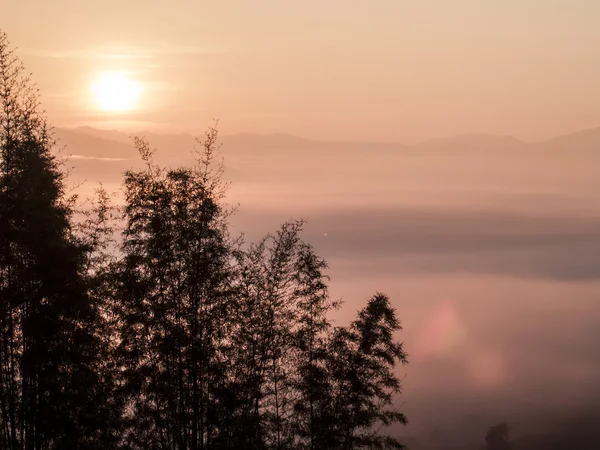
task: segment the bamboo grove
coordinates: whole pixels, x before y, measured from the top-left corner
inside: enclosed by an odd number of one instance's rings
[[[335,326],[330,316],[341,305],[328,295],[327,264],[301,236],[303,221],[285,223],[279,230],[252,244],[230,234],[222,168],[217,161],[217,130],[209,129],[196,156],[196,166],[171,169],[156,165],[149,142],[134,139],[145,168],[123,174],[124,206],[113,206],[108,195],[100,189],[92,207],[81,213],[77,199],[68,195],[64,169],[55,154],[52,133],[39,106],[38,94],[4,34],[0,36],[0,448],[10,450],[93,449],[195,450],[200,449],[289,449],[334,450],[403,448],[392,433],[407,420],[396,408],[400,385],[395,368],[407,360],[402,344],[395,339],[401,325],[386,295],[376,293],[348,326]]]

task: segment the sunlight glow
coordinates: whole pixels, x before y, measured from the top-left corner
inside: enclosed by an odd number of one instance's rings
[[[116,112],[122,112],[134,109],[141,93],[141,85],[137,82],[127,77],[124,73],[118,72],[104,72],[97,77],[92,84],[92,92],[99,108],[105,111]]]
[[[447,300],[440,303],[432,310],[421,329],[415,348],[415,353],[418,358],[426,359],[432,357],[439,356],[451,353],[460,343],[464,342],[466,335],[466,330],[459,316],[459,313],[455,305],[451,301]]]

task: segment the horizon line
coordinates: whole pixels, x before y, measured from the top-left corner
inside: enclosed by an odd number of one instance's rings
[[[412,143],[406,143],[399,140],[385,140],[367,139],[313,138],[286,132],[281,132],[261,133],[257,132],[241,131],[233,133],[224,134],[220,137],[238,137],[242,136],[271,138],[272,137],[284,137],[299,140],[317,143],[355,143],[396,145],[408,147],[416,147],[429,144],[442,143],[453,140],[464,138],[471,138],[475,137],[514,140],[520,143],[528,145],[533,145],[547,143],[559,139],[595,131],[600,131],[600,125],[594,127],[581,129],[540,140],[525,140],[510,134],[497,134],[481,132],[470,132],[434,137],[418,140]],[[54,129],[60,129],[74,131],[84,129],[89,129],[101,132],[113,132],[122,134],[141,135],[174,136],[187,136],[193,138],[200,138],[204,131],[197,135],[189,131],[173,132],[162,132],[143,130],[131,132],[122,129],[110,128],[100,128],[89,125],[80,125],[76,126],[55,126]]]

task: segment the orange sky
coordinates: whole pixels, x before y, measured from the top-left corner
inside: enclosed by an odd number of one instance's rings
[[[479,445],[488,426],[508,418],[518,434],[532,431],[518,423],[525,415],[545,421],[548,413],[568,415],[582,406],[599,410],[600,330],[600,182],[598,178],[600,128],[539,146],[482,136],[438,141],[413,147],[303,141],[283,136],[229,136],[236,132],[287,133],[322,139],[414,141],[471,132],[509,134],[531,141],[600,126],[600,0],[104,0],[0,0],[0,24],[40,87],[48,117],[60,128],[81,125],[139,131],[188,131],[201,135],[214,117],[220,118],[228,180],[232,180],[232,198],[243,206],[232,220],[232,233],[244,230],[252,241],[291,217],[307,217],[306,239],[331,263],[332,297],[347,302],[339,317],[346,320],[378,289],[389,294],[402,319],[410,362],[404,382],[409,434],[443,430],[443,440],[456,431],[472,434]],[[139,161],[127,133],[57,129],[57,136],[73,157],[73,183],[91,192],[100,180],[111,192],[119,190],[123,172]],[[94,99],[97,77],[105,71],[138,84],[140,97],[132,111],[121,107],[122,88],[98,102]],[[161,163],[190,163],[191,136],[151,136]],[[117,105],[120,112],[102,112],[101,104]]]
[[[507,134],[533,140],[600,125],[600,26],[600,2],[593,0],[410,0],[306,0],[298,2],[274,0],[184,1],[113,0],[95,1],[66,0],[0,0],[1,25],[42,89],[44,103],[52,121],[59,126],[83,125],[200,131],[214,117],[219,117],[223,132],[287,132],[312,137],[412,141],[432,137],[472,132]],[[102,69],[125,72],[145,88],[136,111],[117,115],[101,113],[92,101],[89,84]]]

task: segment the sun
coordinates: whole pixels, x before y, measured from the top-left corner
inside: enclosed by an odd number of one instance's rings
[[[132,79],[128,78],[126,74],[119,72],[103,72],[96,77],[92,84],[92,90],[97,106],[104,111],[115,112],[122,112],[129,111],[135,108],[142,89],[140,84]]]

